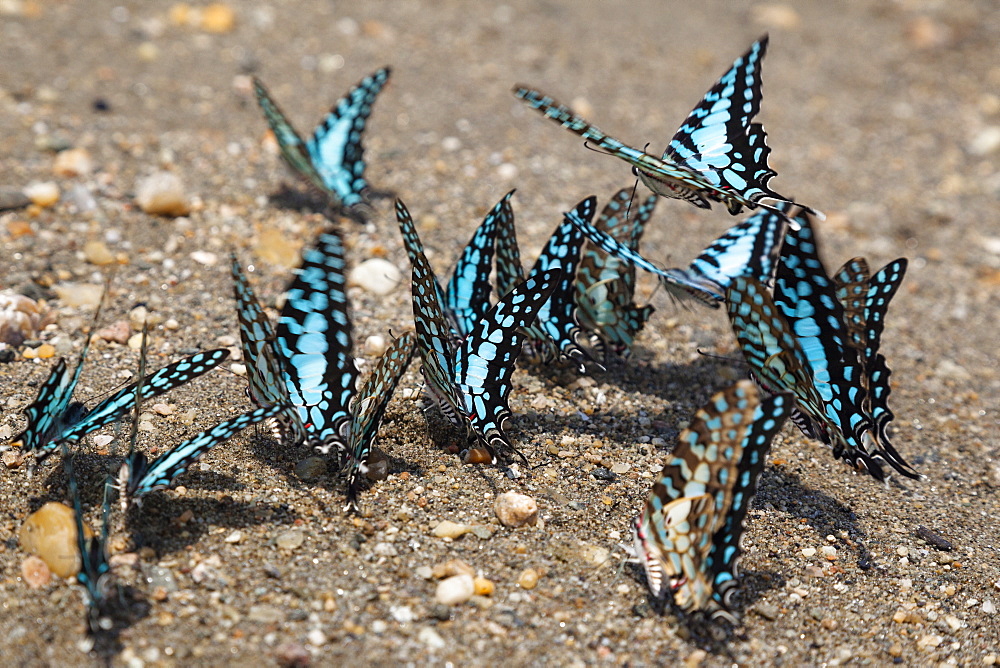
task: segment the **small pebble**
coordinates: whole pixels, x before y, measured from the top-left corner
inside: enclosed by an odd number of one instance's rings
[[[119,320],[108,326],[100,329],[95,334],[96,338],[106,341],[121,344],[127,344],[132,333],[129,323],[125,320]]]
[[[807,548],[803,548],[800,553],[805,557],[809,558],[814,557],[817,553],[816,548],[811,547]]]
[[[407,606],[390,606],[390,614],[395,621],[402,624],[410,623],[415,620],[415,615],[411,607]]]
[[[206,266],[215,266],[218,262],[218,255],[208,251],[198,250],[190,253],[191,259],[200,264]]]
[[[520,588],[526,590],[531,590],[536,587],[539,579],[539,574],[534,568],[528,568],[521,572],[518,578],[517,583]]]
[[[56,353],[55,347],[50,344],[46,343],[37,347],[39,348],[34,349],[35,355],[39,359],[49,359],[53,357]]]
[[[919,526],[914,533],[929,545],[941,551],[952,551],[954,547],[951,542],[938,534],[923,526]]]
[[[370,625],[370,630],[377,635],[380,635],[384,633],[388,630],[388,624],[383,620],[374,620]]]
[[[305,539],[305,535],[301,530],[293,529],[282,533],[275,538],[275,543],[279,549],[287,550],[291,551],[296,549],[302,545]]]
[[[470,464],[488,464],[492,462],[492,456],[486,448],[470,448],[464,456],[463,463]]]
[[[916,641],[917,647],[926,650],[938,647],[943,641],[943,637],[935,634],[926,634]]]
[[[609,563],[611,558],[610,550],[600,546],[585,544],[580,546],[578,554],[583,561],[594,566],[600,566]]]
[[[820,552],[823,557],[824,558],[831,561],[836,560],[838,556],[838,552],[835,546],[826,545],[820,548]]]
[[[7,468],[12,469],[19,467],[23,460],[21,453],[15,450],[9,450],[0,455],[0,460]]]
[[[295,466],[295,473],[301,479],[307,481],[314,480],[324,475],[327,470],[327,463],[325,458],[318,456],[310,456],[298,462]]]
[[[482,596],[489,596],[493,594],[495,590],[495,586],[493,582],[486,578],[482,577],[476,577],[474,580],[474,594]]]
[[[307,648],[300,644],[291,642],[287,642],[278,647],[275,654],[275,658],[278,664],[283,668],[307,668],[311,663],[311,654]]]
[[[418,640],[431,649],[442,649],[447,646],[445,640],[432,628],[428,626],[424,626],[418,633]]]
[[[462,574],[447,578],[439,582],[437,588],[435,596],[436,601],[445,605],[456,605],[467,601],[475,594],[475,585],[473,577],[467,574]]]
[[[71,577],[79,571],[80,562],[77,544],[75,515],[73,509],[61,503],[48,502],[37,511],[28,516],[18,532],[19,541],[23,550],[39,556],[53,573],[62,578]],[[84,524],[85,533],[88,537],[93,535],[92,531]]]
[[[221,34],[230,32],[234,29],[236,21],[236,15],[234,10],[230,6],[223,3],[214,3],[204,7],[201,11],[201,14],[199,27],[206,32],[216,34]]]
[[[231,544],[235,544],[240,542],[243,538],[243,534],[239,530],[235,530],[224,539],[224,542]]]
[[[982,605],[982,610],[985,614],[994,615],[997,611],[996,605],[990,600],[985,600]]]
[[[389,295],[398,290],[402,284],[403,276],[399,269],[392,263],[382,258],[372,258],[362,262],[353,268],[348,277],[348,285],[357,286],[371,293],[381,296]]]
[[[115,263],[115,257],[104,243],[100,241],[91,241],[84,244],[83,251],[86,261],[97,266],[106,266]]]
[[[473,577],[475,574],[475,569],[470,565],[459,559],[452,559],[444,563],[436,565],[432,571],[432,576],[437,579],[463,574]]]
[[[777,606],[766,603],[759,603],[752,608],[758,615],[770,621],[776,620],[780,616],[780,611]]]
[[[311,629],[307,635],[307,641],[312,645],[318,647],[323,646],[327,641],[326,635],[319,629]]]
[[[96,307],[102,297],[105,287],[101,284],[69,283],[60,283],[53,286],[52,289],[65,306],[75,307],[86,306]]]
[[[433,529],[432,534],[437,537],[442,538],[457,538],[471,531],[471,529],[468,525],[460,524],[447,520],[443,520]]]
[[[143,211],[150,214],[174,217],[187,215],[191,210],[183,184],[178,176],[172,172],[160,171],[143,178],[136,183],[136,202]]]
[[[367,337],[364,343],[364,350],[367,355],[374,356],[380,356],[384,354],[387,348],[386,340],[383,336],[377,335],[374,335]]]
[[[56,156],[53,167],[53,171],[57,176],[68,177],[87,175],[93,171],[94,166],[93,161],[88,151],[82,148],[75,148],[61,151]]]
[[[537,503],[532,497],[510,491],[497,496],[494,506],[495,514],[504,526],[515,528],[527,525],[534,526],[538,519],[538,510]]]
[[[610,470],[602,466],[596,466],[591,472],[591,474],[595,479],[605,481],[611,482],[616,479],[616,475]]]
[[[613,473],[619,475],[626,473],[631,469],[631,464],[626,463],[622,462],[614,463],[610,470]]]
[[[281,608],[268,605],[251,605],[247,615],[247,621],[267,624],[283,622],[286,618],[286,612]]]
[[[968,150],[972,155],[980,157],[989,155],[1000,148],[1000,126],[988,126],[977,133],[968,146]]]
[[[40,207],[49,207],[56,203],[60,197],[60,191],[58,185],[53,182],[34,182],[25,187],[23,191],[33,204]]]
[[[46,562],[37,556],[32,555],[26,558],[21,565],[21,570],[22,578],[29,588],[36,589],[43,587],[50,583],[51,579],[51,572]]]

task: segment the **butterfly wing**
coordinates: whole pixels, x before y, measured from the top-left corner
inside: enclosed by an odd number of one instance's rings
[[[777,173],[768,167],[767,159],[769,151],[763,126],[751,122],[761,107],[761,66],[769,39],[765,36],[753,44],[706,94],[694,109],[671,140],[662,158],[697,173],[716,188],[740,194],[740,199],[754,203],[765,197],[781,200],[786,199],[768,188],[767,183]],[[740,212],[742,202],[734,198],[726,202],[732,215]],[[710,200],[723,201],[712,193],[707,193]]]
[[[341,449],[345,447],[350,418],[349,404],[355,392],[358,373],[352,355],[352,335],[346,291],[344,251],[339,234],[327,232],[319,235],[314,244],[303,252],[302,262],[290,287],[277,324],[276,335],[276,349],[280,356],[289,398],[307,432],[307,442],[325,453],[335,445]]]
[[[229,439],[247,427],[276,416],[283,411],[288,410],[288,406],[274,405],[256,409],[221,423],[182,442],[154,460],[147,462],[145,455],[140,452],[132,452],[123,467],[119,477],[119,481],[126,481],[123,492],[134,501],[153,491],[167,488],[175,478],[187,471],[191,465],[199,459],[213,447]]]
[[[783,420],[772,408],[773,404],[783,405],[783,399],[770,398],[763,409],[753,384],[747,380],[714,395],[679,436],[678,444],[654,485],[643,511],[633,524],[636,550],[645,568],[650,589],[656,598],[672,592],[675,603],[684,611],[704,610],[718,616],[729,616],[726,597],[727,579],[719,576],[713,563],[728,569],[733,574],[746,511],[773,435],[779,430]],[[744,453],[748,446],[754,450],[753,454]]]
[[[576,272],[584,239],[580,225],[589,225],[596,211],[596,198],[592,196],[580,202],[572,211],[564,213],[564,220],[556,229],[543,249],[528,278],[556,269],[562,271],[562,277],[549,298],[538,311],[536,326],[527,330],[529,341],[535,356],[544,364],[556,359],[576,364],[580,373],[585,371],[584,363],[594,361],[577,343],[580,327],[577,317],[576,292]],[[534,329],[540,329],[546,334],[542,340],[533,339]]]
[[[361,482],[360,477],[365,471],[374,440],[385,412],[400,380],[414,354],[416,338],[414,332],[405,332],[383,353],[359,391],[353,410],[350,444],[351,458],[347,489],[348,509],[357,510],[357,494]]]
[[[495,461],[498,451],[505,460],[510,452],[516,452],[505,432],[505,425],[511,414],[508,403],[514,366],[525,336],[520,330],[530,325],[543,305],[557,287],[562,277],[560,269],[536,273],[497,302],[480,322],[458,351],[453,381],[458,390],[464,412],[477,436],[490,452]]]
[[[865,313],[866,299],[870,277],[870,271],[866,259],[858,256],[845,263],[832,277],[837,298],[843,307],[848,344],[856,350],[859,355],[863,355],[866,344],[866,335],[865,330],[866,324]]]
[[[510,199],[515,191],[511,190],[494,207],[487,215],[464,249],[453,275],[446,288],[444,304],[454,323],[457,333],[462,337],[467,336],[475,324],[483,317],[490,307],[490,299],[492,288],[489,278],[492,271],[497,229],[499,225],[505,225],[513,216]]]
[[[289,166],[305,178],[315,187],[324,192],[327,190],[325,182],[313,165],[311,158],[305,144],[294,128],[261,81],[255,77],[252,81],[256,98],[275,137],[283,157]]]
[[[195,354],[164,367],[142,380],[140,395],[142,400],[151,399],[206,373],[229,357],[228,349],[221,348]],[[136,383],[126,386],[94,407],[84,418],[71,428],[65,431],[46,451],[50,453],[58,442],[72,443],[78,441],[88,434],[118,419],[135,405],[135,391]]]
[[[366,167],[362,137],[375,99],[390,77],[390,68],[383,67],[361,80],[349,93],[338,101],[317,128],[305,146],[314,169],[321,179],[327,191],[333,193],[343,207],[349,208],[365,201],[368,185],[364,177]]]
[[[742,552],[741,543],[745,527],[745,521],[757,488],[773,438],[781,429],[794,404],[789,395],[775,395],[761,399],[754,413],[753,420],[743,440],[742,451],[736,470],[737,474],[732,486],[730,507],[722,527],[712,536],[712,548],[707,558],[706,569],[711,585],[712,601],[708,607],[713,610],[713,616],[726,618],[733,623],[737,623],[730,600],[737,584],[738,562]]]
[[[80,556],[80,568],[76,575],[77,582],[85,588],[88,611],[89,631],[96,632],[100,629],[100,617],[104,611],[110,586],[111,570],[108,559],[107,542],[109,528],[110,498],[107,494],[107,484],[105,490],[102,531],[100,535],[87,537],[85,532],[82,505],[73,463],[74,456],[68,454],[65,458],[69,491],[73,503],[77,545]]]
[[[422,371],[431,397],[437,404],[445,417],[458,427],[463,424],[458,415],[462,402],[452,381],[454,365],[454,352],[453,337],[442,307],[442,292],[432,269],[424,253],[411,216],[401,200],[396,200],[396,215],[411,263],[411,284],[412,306],[416,337],[416,346],[422,361]]]

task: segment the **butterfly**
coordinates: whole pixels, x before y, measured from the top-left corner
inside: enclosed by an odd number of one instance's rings
[[[752,382],[744,380],[712,396],[706,405],[697,411],[689,426],[681,432],[676,446],[653,488],[643,510],[633,523],[635,553],[643,564],[649,588],[655,598],[662,599],[671,594],[675,604],[685,612],[697,611],[736,623],[730,600],[735,589],[744,523],[773,438],[788,416],[792,403],[788,396],[780,394],[761,399]]]
[[[373,444],[387,406],[405,370],[411,361],[415,348],[415,337],[413,332],[406,332],[395,340],[379,359],[359,390],[353,405],[348,448],[350,455],[347,489],[347,510],[358,511],[357,497],[362,476],[367,470],[367,465]]]
[[[511,412],[508,405],[512,372],[525,335],[518,330],[531,324],[544,303],[552,293],[561,277],[560,270],[547,271],[526,280],[492,306],[467,337],[456,342],[453,338],[439,298],[440,289],[432,269],[425,256],[411,216],[403,203],[396,199],[396,215],[412,266],[412,298],[417,350],[420,354],[427,392],[444,416],[456,426],[470,431],[487,450],[495,464],[498,452],[505,461],[510,452],[517,453],[505,431]]]
[[[364,175],[366,167],[362,137],[376,97],[389,79],[391,70],[384,66],[363,79],[336,103],[308,140],[304,142],[261,83],[255,76],[253,84],[256,97],[275,136],[285,160],[292,168],[329,197],[350,216],[363,223],[365,218],[360,206],[368,203],[371,193]]]
[[[654,309],[650,304],[639,308],[634,302],[635,270],[633,264],[624,261],[588,239],[577,270],[576,291],[577,316],[582,328],[591,332],[591,342],[606,361],[608,348],[624,358],[628,356],[635,337],[643,327]],[[632,201],[632,188],[623,188],[617,192],[603,209],[592,227],[631,250],[636,252],[646,224],[654,211],[658,197],[652,194],[639,204],[631,215],[626,215]]]
[[[341,452],[346,446],[350,421],[350,403],[355,393],[358,374],[352,354],[352,334],[346,289],[344,249],[339,235],[331,231],[319,234],[313,246],[304,250],[302,262],[289,288],[277,324],[275,336],[275,349],[280,361],[287,399],[282,401],[293,406],[306,435],[305,441],[325,454],[335,445]]]
[[[778,212],[767,210],[760,211],[738,224],[733,226],[706,248],[686,269],[674,268],[663,269],[641,256],[637,251],[603,231],[591,226],[583,226],[582,230],[599,248],[658,276],[661,282],[671,295],[681,299],[693,298],[705,305],[716,309],[725,298],[725,288],[734,277],[747,274],[769,283],[773,279],[789,216],[794,216],[795,209],[786,203],[779,203]]]
[[[127,506],[129,500],[139,503],[142,497],[151,492],[169,487],[175,478],[184,473],[199,459],[213,447],[231,438],[245,428],[276,416],[289,408],[280,404],[255,409],[234,418],[227,420],[180,443],[150,462],[142,452],[133,451],[122,465],[119,472],[118,487],[122,496],[123,508]]]
[[[897,291],[904,277],[908,263],[905,258],[897,258],[871,276],[865,258],[854,258],[846,263],[833,277],[837,297],[844,308],[848,344],[858,352],[863,371],[859,379],[866,392],[865,407],[874,425],[878,441],[887,449],[891,448],[888,433],[888,425],[895,417],[887,403],[890,392],[889,378],[891,374],[884,356],[879,351],[885,316],[889,303]]]
[[[72,395],[80,375],[91,342],[88,336],[73,372],[68,371],[65,359],[60,359],[40,389],[35,401],[24,410],[28,421],[26,429],[15,439],[22,441],[24,449],[35,454],[37,462],[51,454],[63,443],[74,444],[88,434],[116,420],[133,406],[135,383],[128,385],[89,410],[81,402],[71,402]],[[156,371],[142,385],[142,399],[149,399],[160,395],[213,369],[229,356],[227,349],[216,349],[190,356]]]
[[[766,163],[770,151],[762,125],[752,122],[761,107],[761,63],[769,41],[766,35],[754,43],[706,94],[673,137],[661,158],[631,147],[607,135],[550,97],[524,86],[514,87],[514,95],[549,118],[597,145],[606,152],[631,164],[636,175],[655,193],[666,198],[682,199],[704,209],[711,208],[710,200],[725,204],[730,214],[737,215],[745,207],[752,210],[760,206],[763,198],[787,201],[784,197],[769,189],[767,183],[776,173]]]
[[[88,613],[88,627],[91,632],[110,629],[114,623],[105,616],[113,583],[111,569],[108,559],[107,545],[109,529],[111,480],[106,481],[103,507],[102,534],[89,537],[85,534],[82,506],[74,466],[75,455],[69,453],[64,445],[64,461],[68,479],[69,493],[73,503],[77,545],[80,555],[80,568],[76,576],[78,583],[85,588]]]
[[[585,362],[595,362],[577,342],[581,329],[577,316],[576,289],[576,273],[584,241],[580,225],[588,225],[596,213],[596,197],[590,197],[580,202],[572,211],[564,213],[564,219],[554,231],[528,276],[532,276],[556,268],[562,270],[562,277],[549,299],[540,309],[535,324],[525,329],[528,351],[536,362],[546,365],[555,360],[576,364],[580,373],[585,372]],[[524,280],[524,272],[521,264],[513,217],[503,220],[507,224],[500,228],[497,238],[497,286],[499,294],[507,294]]]

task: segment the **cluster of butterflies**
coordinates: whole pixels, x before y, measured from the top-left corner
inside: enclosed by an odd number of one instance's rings
[[[409,210],[396,199],[395,214],[410,263],[414,328],[394,340],[359,387],[345,283],[345,254],[339,233],[326,230],[307,246],[275,325],[267,318],[235,254],[231,267],[249,394],[256,408],[189,439],[150,462],[132,446],[115,484],[126,504],[168,484],[210,448],[248,426],[270,419],[279,439],[337,454],[346,478],[347,510],[357,510],[373,443],[389,401],[412,357],[419,356],[427,403],[467,436],[464,462],[496,464],[512,477],[519,475],[515,458],[528,462],[507,436],[513,370],[521,353],[537,364],[602,369],[612,354],[625,358],[654,308],[634,304],[635,267],[655,273],[671,296],[714,308],[724,304],[753,381],[743,381],[713,396],[685,429],[633,526],[635,551],[655,598],[671,600],[682,609],[736,622],[729,598],[734,590],[744,522],[774,435],[789,416],[805,435],[830,445],[834,456],[882,481],[886,465],[910,479],[920,477],[889,442],[889,368],[879,349],[887,307],[905,275],[906,261],[900,258],[872,275],[864,258],[853,258],[831,277],[819,258],[814,227],[819,214],[770,190],[765,132],[754,120],[761,103],[761,62],[768,44],[765,36],[741,56],[695,107],[660,158],[618,142],[539,91],[516,86],[516,97],[631,166],[654,194],[638,202],[629,188],[616,192],[600,212],[593,195],[566,212],[530,271],[524,272],[516,237],[511,190],[490,210],[466,246],[444,287],[429,264]],[[361,138],[374,101],[390,75],[386,67],[367,77],[338,102],[307,142],[302,140],[259,81],[254,80],[255,93],[287,162],[345,214],[363,221],[372,211]],[[28,410],[23,446],[40,458],[74,443],[149,399],[210,370],[227,357],[226,349],[200,353],[146,376],[143,361],[136,381],[89,411],[70,399],[87,351],[86,345],[72,376],[60,360]],[[760,210],[727,230],[685,268],[663,268],[640,255],[639,244],[659,197],[682,199],[704,209],[721,202],[733,216],[745,209]],[[92,538],[80,577],[95,601],[108,570],[101,540]]]

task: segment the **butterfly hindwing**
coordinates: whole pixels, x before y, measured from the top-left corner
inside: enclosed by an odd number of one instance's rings
[[[360,477],[365,471],[374,440],[389,402],[392,397],[401,378],[414,354],[416,338],[414,332],[406,332],[395,340],[375,364],[359,391],[353,407],[353,416],[351,428],[350,449],[351,457],[347,488],[347,501],[349,509],[357,509],[357,496],[360,483]]]

